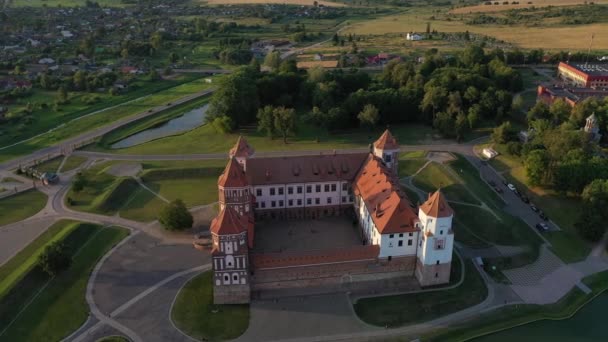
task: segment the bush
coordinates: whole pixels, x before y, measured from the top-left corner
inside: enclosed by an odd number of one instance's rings
[[[55,276],[65,270],[71,265],[72,261],[71,255],[62,242],[54,242],[47,246],[43,252],[38,258],[37,265],[48,274],[51,276]]]
[[[75,177],[73,182],[72,185],[72,190],[77,193],[83,190],[86,185],[86,180],[83,175],[83,174],[79,172]]]
[[[193,223],[193,218],[188,210],[182,200],[178,199],[166,205],[161,211],[159,215],[159,221],[165,229],[170,231],[183,230],[191,228]]]
[[[510,143],[509,141],[506,145],[507,152],[511,155],[517,156],[521,155],[522,145],[520,142],[512,141]]]

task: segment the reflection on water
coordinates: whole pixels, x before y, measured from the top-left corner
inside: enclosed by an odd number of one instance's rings
[[[540,341],[563,342],[608,341],[608,331],[604,325],[606,322],[606,314],[608,311],[608,293],[603,293],[582,308],[570,319],[554,321],[549,320],[545,320],[510,329],[494,334],[472,340],[474,342],[536,342]]]
[[[208,105],[204,105],[203,107],[197,108],[190,111],[179,117],[173,119],[165,123],[158,127],[148,129],[135,134],[115,143],[111,147],[114,149],[125,148],[137,145],[160,138],[185,132],[201,126],[203,124]]]

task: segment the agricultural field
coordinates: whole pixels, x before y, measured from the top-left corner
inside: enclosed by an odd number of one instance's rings
[[[499,1],[499,6],[493,3],[497,1],[492,1],[492,5],[485,5],[481,0],[479,5],[460,7],[454,9],[450,12],[456,14],[479,13],[487,13],[512,10],[512,9],[535,8],[541,8],[551,6],[559,7],[580,5],[587,4],[589,1],[581,0],[535,0],[531,1],[519,1],[519,4],[513,4],[512,1],[507,4],[503,4],[503,1]],[[596,4],[608,4],[608,0],[598,0],[593,2]]]
[[[308,6],[312,6],[315,1],[305,0],[203,0],[206,4],[213,5],[224,5],[247,4],[278,4],[287,5]],[[329,1],[325,1],[321,0],[316,2],[320,5],[331,7],[342,7],[347,6],[342,3]]]

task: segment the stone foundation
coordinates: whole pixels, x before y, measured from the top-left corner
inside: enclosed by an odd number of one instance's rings
[[[317,219],[319,218],[346,215],[352,216],[353,212],[352,202],[347,204],[323,206],[297,207],[282,208],[270,209],[266,208],[264,209],[258,208],[254,210],[254,216],[256,220],[284,220],[313,219]]]
[[[250,289],[249,285],[215,285],[213,291],[213,304],[246,304],[250,302]]]
[[[416,277],[420,283],[420,285],[424,287],[445,284],[449,283],[450,279],[451,263],[447,263],[436,265],[424,265],[418,260],[416,264],[416,269],[415,273]]]

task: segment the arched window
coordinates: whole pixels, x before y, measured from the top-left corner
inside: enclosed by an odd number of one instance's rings
[[[226,267],[229,268],[233,268],[235,264],[235,261],[233,256],[231,255],[227,255],[225,260],[226,262]]]

